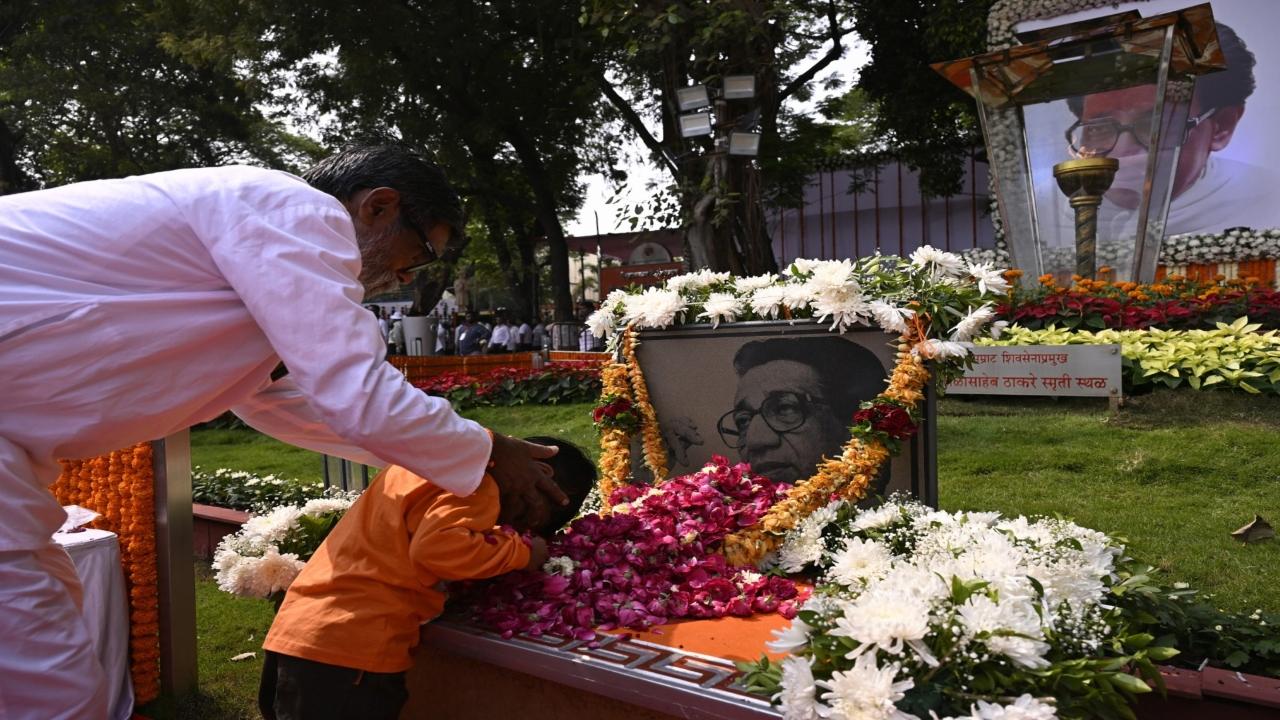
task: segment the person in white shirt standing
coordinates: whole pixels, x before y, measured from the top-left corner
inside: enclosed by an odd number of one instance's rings
[[[505,317],[506,316],[499,315],[489,338],[489,345],[488,350],[489,354],[508,353],[511,340],[512,330]]]
[[[472,493],[489,466],[507,502],[522,506],[564,501],[544,462],[555,450],[493,433],[455,414],[447,402],[421,393],[387,362],[378,323],[360,302],[404,282],[445,251],[463,226],[461,203],[439,168],[406,147],[383,145],[345,149],[300,177],[265,169],[237,167],[180,170],[0,197],[0,609],[0,718],[95,719],[106,716],[105,679],[77,604],[79,586],[69,559],[50,539],[65,515],[47,488],[59,476],[58,458],[86,458],[172,433],[231,409],[252,426],[285,442],[369,464],[400,465],[459,495]]]

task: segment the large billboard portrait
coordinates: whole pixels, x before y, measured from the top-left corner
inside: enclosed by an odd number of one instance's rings
[[[777,481],[793,483],[811,478],[823,456],[838,456],[850,436],[851,417],[861,404],[883,391],[894,362],[896,338],[877,329],[855,330],[838,335],[815,323],[745,322],[718,327],[688,326],[666,330],[647,330],[640,334],[637,355],[667,448],[672,477],[697,471],[715,454],[751,464],[753,471]],[[915,439],[882,472],[870,494],[886,496],[900,490],[931,504],[936,503],[936,466],[932,392],[922,409],[927,417]],[[641,451],[632,452],[634,475],[645,479]]]
[[[1212,5],[1219,40],[1228,68],[1198,77],[1185,126],[1178,129],[1184,137],[1174,172],[1165,235],[1216,234],[1238,227],[1265,229],[1280,227],[1280,134],[1274,130],[1280,105],[1280,46],[1267,36],[1280,28],[1280,2],[1269,0],[1216,0]],[[1118,234],[1133,234],[1145,175],[1148,135],[1156,97],[1153,84],[1041,104],[1026,109],[1027,142],[1037,202],[1037,222],[1042,240],[1048,247],[1066,249],[1074,247],[1073,211],[1052,175],[1053,164],[1081,153],[1072,143],[1104,144],[1121,165],[1100,209],[1098,234],[1100,249]],[[1187,0],[1152,0],[1104,5],[1096,9],[1018,23],[1020,32],[1133,10],[1147,17],[1195,5]],[[1057,269],[1046,260],[1046,271]]]

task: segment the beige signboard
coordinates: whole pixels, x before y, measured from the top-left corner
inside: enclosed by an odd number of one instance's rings
[[[1014,346],[974,347],[973,366],[964,376],[947,385],[946,393],[956,395],[1019,395],[1077,397],[1121,397],[1121,368],[1120,345],[1030,345]]]

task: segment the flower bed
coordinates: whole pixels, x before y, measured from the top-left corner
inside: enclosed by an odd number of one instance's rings
[[[261,476],[242,471],[221,468],[210,472],[195,465],[192,469],[193,502],[228,509],[248,512],[259,511],[282,505],[303,503],[309,500],[326,497],[326,490],[321,483],[310,483],[295,479],[282,478],[272,475]]]
[[[1280,328],[1280,293],[1260,283],[1258,278],[1230,280],[1198,281],[1172,275],[1154,284],[1117,283],[1079,279],[1069,288],[1058,286],[1050,275],[1042,276],[1040,286],[1033,290],[1018,289],[997,309],[1002,318],[1027,328],[1036,329],[1052,326],[1074,329],[1211,329],[1221,322],[1229,322],[1239,317],[1248,316],[1263,329]]]
[[[1198,600],[1189,588],[1161,585],[1153,569],[1125,556],[1123,542],[1060,519],[1003,518],[997,513],[936,511],[908,500],[895,499],[871,511],[838,502],[815,514],[789,535],[775,560],[783,570],[803,570],[819,580],[813,596],[770,647],[789,654],[780,664],[764,659],[747,667],[744,681],[760,692],[774,696],[787,718],[1054,718],[1132,717],[1130,705],[1161,682],[1156,663],[1178,658],[1192,666],[1203,660],[1253,672],[1280,670],[1280,636],[1273,628],[1279,617],[1228,615]]]
[[[458,372],[439,375],[416,385],[425,392],[448,399],[459,410],[480,406],[509,406],[529,404],[550,404],[588,402],[600,395],[600,362],[555,362],[541,369],[525,368],[499,368],[477,376]]]
[[[1258,325],[1249,323],[1249,318],[1238,318],[1229,324],[1221,323],[1213,330],[1103,330],[1095,332],[1052,327],[1041,330],[1032,330],[1015,326],[1009,327],[1001,338],[979,340],[980,344],[994,345],[1120,344],[1126,392],[1147,390],[1157,385],[1173,388],[1185,386],[1195,389],[1236,389],[1251,393],[1280,394],[1280,338],[1274,330],[1262,334]]]

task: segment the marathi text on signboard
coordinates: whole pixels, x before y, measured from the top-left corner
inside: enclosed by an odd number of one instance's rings
[[[973,366],[964,376],[953,381],[946,388],[947,394],[1034,395],[1070,397],[1119,397],[1121,393],[1121,358],[1119,345],[1068,345],[1064,346],[983,346],[973,348]]]

